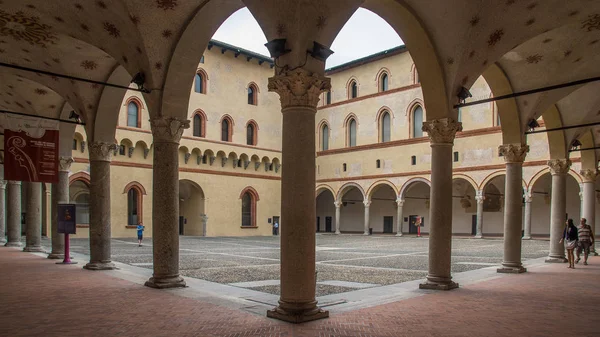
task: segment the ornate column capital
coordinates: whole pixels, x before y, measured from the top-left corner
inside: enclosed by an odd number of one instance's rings
[[[581,174],[583,178],[583,182],[595,182],[598,175],[598,170],[590,169],[583,169],[585,170],[581,170],[580,173]]]
[[[371,201],[369,200],[364,200],[363,203],[365,207],[365,208],[369,208],[369,207],[371,203]]]
[[[499,153],[501,155],[504,157],[506,163],[522,163],[525,159],[527,152],[529,152],[529,146],[525,144],[503,144],[498,147]]]
[[[565,174],[569,171],[571,164],[572,164],[570,160],[566,159],[552,159],[547,162],[548,167],[549,166],[551,174],[554,175]]]
[[[482,204],[485,200],[486,199],[484,195],[477,195],[476,194],[475,199],[477,203],[478,204]]]
[[[65,172],[69,172],[70,168],[70,167],[73,162],[74,161],[72,157],[62,156],[60,157],[59,158],[59,171]]]
[[[115,144],[97,141],[88,143],[89,157],[90,161],[111,161],[112,155],[114,151],[115,151],[117,147]]]
[[[423,122],[422,129],[425,132],[427,132],[431,144],[445,144],[452,145],[457,132],[462,131],[462,123],[456,121],[452,118],[442,118],[440,119]]]
[[[0,189],[4,190],[6,186],[7,182],[8,181],[2,180],[0,180]]]
[[[281,104],[283,109],[290,107],[305,107],[316,108],[321,93],[331,89],[330,78],[325,77],[308,71],[302,68],[292,70],[288,70],[268,79],[268,90],[279,93]]]
[[[10,180],[6,183],[13,185],[21,185],[21,181],[16,181]]]
[[[182,120],[177,118],[171,117],[159,117],[150,120],[151,124],[151,128],[153,136],[154,142],[172,143],[176,143],[178,144],[182,136],[184,130],[190,127],[190,120]]]
[[[403,199],[396,199],[397,206],[399,207],[403,207],[403,206],[405,202],[405,200]]]
[[[334,201],[334,205],[336,208],[340,208],[342,204],[342,202],[340,201]]]

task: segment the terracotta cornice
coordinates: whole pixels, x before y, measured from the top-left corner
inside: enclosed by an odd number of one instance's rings
[[[375,93],[350,99],[321,106],[317,107],[317,110],[321,110],[342,105],[356,102],[371,98],[376,97],[382,96],[399,92],[405,91],[411,89],[418,88],[422,87],[420,83],[416,83],[418,84],[414,84],[402,87],[392,89],[385,91]]]

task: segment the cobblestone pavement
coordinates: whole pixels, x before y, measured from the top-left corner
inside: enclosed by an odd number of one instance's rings
[[[317,296],[321,296],[421,279],[426,276],[428,263],[428,242],[427,238],[385,236],[341,235],[317,235]],[[279,295],[279,237],[224,237],[214,238],[180,236],[180,269],[183,276],[246,288]],[[489,239],[479,240],[468,238],[454,238],[453,243],[452,274],[498,265],[502,262],[503,248],[503,241],[498,239]],[[138,248],[136,238],[112,239],[112,260],[152,270],[152,251],[151,240],[147,239],[143,246]],[[549,244],[546,240],[523,241],[523,260],[547,256]],[[85,239],[74,239],[72,243],[72,251],[83,254],[89,254],[89,241]]]
[[[266,318],[263,310],[257,314],[209,303],[209,297],[197,299],[182,297],[181,293],[190,289],[156,290],[113,276],[124,271],[90,271],[82,269],[81,265],[59,266],[41,254],[25,253],[16,249],[0,247],[0,336],[14,337],[29,336],[103,336],[179,336],[258,336],[271,337],[356,336],[371,337],[395,336],[596,336],[600,335],[600,291],[596,285],[600,274],[600,257],[591,257],[589,266],[578,265],[573,271],[562,264],[537,264],[531,267],[528,273],[517,275],[497,274],[492,278],[447,292],[415,290],[420,296],[386,304],[339,314],[332,313],[331,318],[303,324],[294,325]]]

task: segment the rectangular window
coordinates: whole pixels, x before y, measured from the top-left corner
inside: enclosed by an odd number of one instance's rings
[[[327,105],[331,104],[331,92],[329,91],[327,92],[326,93],[326,104],[329,104]]]
[[[416,165],[416,156],[411,156],[411,165]]]
[[[343,171],[346,172],[347,168],[347,167],[346,163],[343,163]]]
[[[77,145],[77,139],[73,139],[72,150],[77,150],[78,146],[77,147],[78,143]]]
[[[453,154],[453,158],[454,162],[458,162],[459,160],[459,152],[454,152]]]
[[[378,160],[380,159],[376,160],[376,168],[380,168],[381,164],[380,160]]]

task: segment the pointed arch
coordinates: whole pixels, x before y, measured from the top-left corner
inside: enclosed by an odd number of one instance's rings
[[[392,110],[386,106],[384,106],[379,109],[376,116],[376,120],[378,129],[378,138],[379,142],[387,142],[391,141],[392,125],[392,121],[394,117]]]
[[[206,94],[207,92],[207,87],[208,75],[204,69],[200,68],[198,68],[194,77],[194,92],[202,94]]]
[[[358,127],[359,126],[357,117],[354,113],[350,113],[344,120],[345,134],[345,141],[346,147],[351,147],[357,145],[357,141]]]
[[[351,99],[356,98],[359,96],[359,84],[358,80],[355,76],[351,76],[349,80],[348,80],[346,84],[347,94],[347,99]]]
[[[326,119],[322,119],[319,123],[317,128],[318,136],[318,146],[320,151],[324,151],[329,150],[329,146],[331,135],[331,128],[329,123]]]
[[[192,113],[191,117],[192,121],[192,135],[195,137],[200,137],[205,138],[206,136],[206,128],[207,116],[204,111],[201,110],[201,109],[197,109]]]
[[[89,173],[82,171],[80,171],[69,176],[69,185],[77,181],[81,181],[89,187],[91,184],[91,182]]]
[[[221,141],[231,142],[232,140],[233,131],[234,125],[234,121],[233,119],[230,115],[227,114],[223,115],[220,121],[221,129]]]
[[[250,82],[246,88],[247,90],[247,103],[250,105],[258,105],[258,97],[259,89],[258,85],[254,82]]]
[[[389,85],[390,83],[391,72],[390,71],[387,67],[383,67],[377,72],[375,80],[376,80],[377,85],[378,89],[378,92],[381,92],[388,91],[390,87]]]
[[[249,145],[256,146],[258,143],[258,132],[259,128],[257,122],[252,119],[246,123],[246,144]]]

